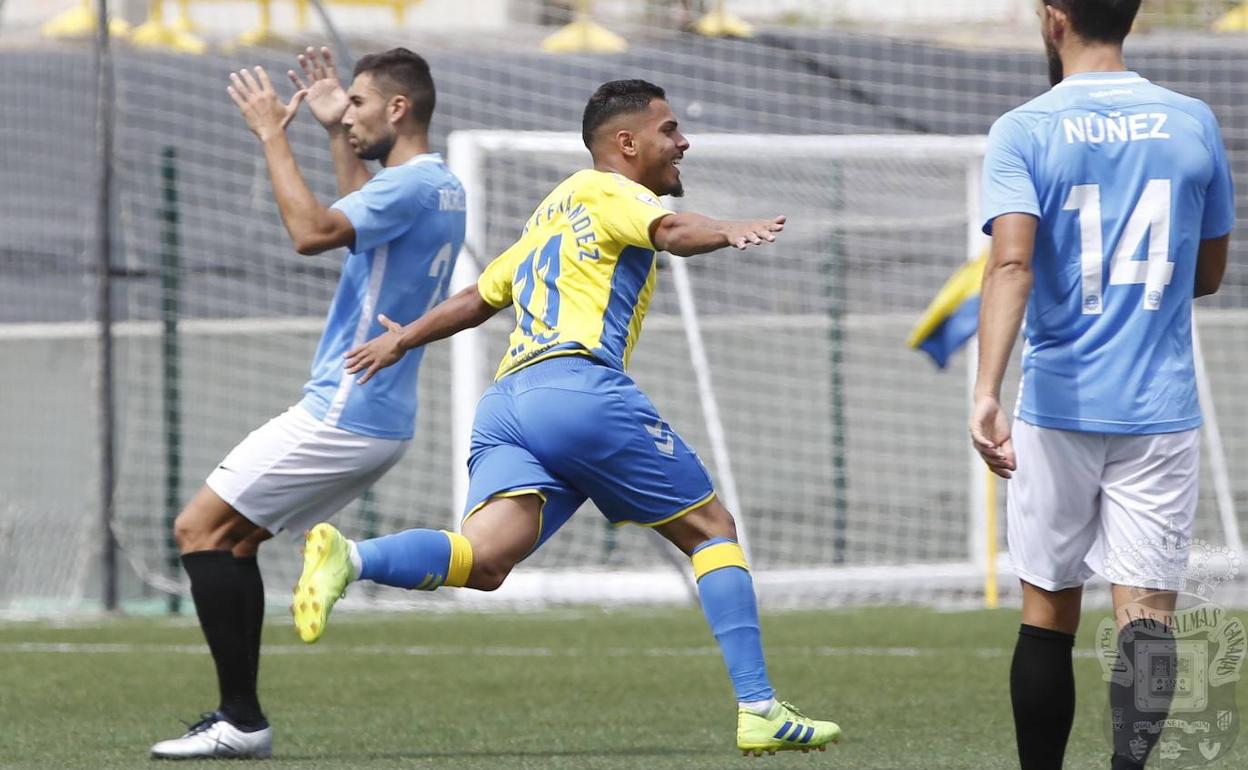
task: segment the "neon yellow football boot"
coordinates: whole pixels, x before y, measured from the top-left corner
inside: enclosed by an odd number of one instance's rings
[[[767,716],[761,716],[742,708],[738,712],[737,744],[745,756],[760,756],[764,753],[774,754],[778,751],[801,751],[805,753],[812,750],[825,751],[827,744],[840,742],[842,731],[836,723],[809,719],[789,702],[778,702]]]
[[[329,613],[336,601],[345,595],[345,590],[352,577],[348,542],[336,528],[327,523],[317,524],[305,537],[302,573],[294,589],[292,608],[296,629],[304,642],[309,644],[317,641],[324,631]]]

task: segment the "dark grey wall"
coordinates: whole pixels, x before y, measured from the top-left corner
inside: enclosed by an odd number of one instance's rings
[[[1030,52],[969,51],[864,34],[765,34],[752,41],[715,41],[687,35],[635,45],[625,55],[552,57],[521,46],[485,51],[447,45],[425,46],[441,91],[433,138],[439,148],[452,128],[576,130],[586,96],[604,79],[644,77],[666,86],[688,132],[843,133],[984,133],[996,116],[1046,89],[1043,61]],[[278,75],[293,63],[290,56],[267,50],[190,57],[140,52],[118,49],[117,217],[120,314],[124,317],[151,317],[160,304],[151,272],[158,263],[159,155],[164,145],[177,148],[187,315],[320,314],[332,290],[339,256],[306,259],[294,254],[279,223],[257,147],[224,92],[228,71],[260,62]],[[95,163],[91,56],[85,48],[0,52],[0,322],[90,319],[89,274]],[[1235,39],[1196,47],[1148,43],[1130,51],[1130,63],[1146,77],[1209,101],[1221,120],[1240,189],[1248,189],[1248,55]],[[310,180],[324,200],[334,195],[322,134],[305,113],[291,133]],[[1248,276],[1232,268],[1226,292],[1214,304],[1244,305]],[[1244,264],[1244,224],[1240,225],[1232,263]],[[1241,195],[1241,223],[1248,219],[1248,206]]]

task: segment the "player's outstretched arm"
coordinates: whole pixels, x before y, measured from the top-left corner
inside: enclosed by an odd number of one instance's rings
[[[974,393],[974,406],[969,428],[973,445],[992,471],[1003,478],[1009,478],[1016,466],[1008,421],[1000,405],[1000,389],[1009,358],[1019,332],[1033,282],[1031,265],[1038,220],[1030,214],[1007,214],[994,219],[992,247],[983,278],[978,332],[979,350],[978,370]]]
[[[349,98],[338,77],[332,51],[328,47],[316,48],[309,46],[304,54],[298,55],[298,62],[303,75],[289,69],[287,75],[298,90],[307,91],[305,101],[314,117],[327,130],[337,181],[340,198],[359,189],[372,178],[372,174],[351,147],[342,120],[349,106]]]
[[[486,302],[481,296],[475,284],[466,288],[439,304],[410,324],[403,326],[383,315],[378,316],[379,321],[388,331],[344,354],[346,373],[353,374],[364,371],[357,383],[364,384],[378,371],[399,361],[407,351],[453,335],[460,331],[480,325],[501,310]]]
[[[661,217],[652,227],[652,240],[656,248],[678,256],[691,256],[716,250],[730,246],[741,250],[767,242],[774,242],[777,233],[783,230],[786,216],[780,215],[767,219],[751,221],[738,221],[718,220],[690,212],[680,212]]]
[[[286,136],[286,128],[294,117],[307,92],[300,89],[286,105],[279,99],[263,67],[255,67],[254,71],[244,70],[231,74],[231,83],[227,91],[252,131],[262,143],[281,217],[299,253],[314,254],[354,243],[354,229],[345,214],[322,206],[303,179]]]

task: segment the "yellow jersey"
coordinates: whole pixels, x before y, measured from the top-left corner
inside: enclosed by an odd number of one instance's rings
[[[517,322],[495,379],[540,360],[560,355],[586,355],[618,370],[626,370],[655,286],[657,260],[649,229],[655,220],[670,213],[647,188],[620,175],[591,169],[578,171],[555,188],[530,217],[519,240],[489,264],[477,281],[481,298],[498,309],[514,304]]]

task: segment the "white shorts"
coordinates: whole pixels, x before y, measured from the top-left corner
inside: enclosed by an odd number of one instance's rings
[[[1007,524],[1010,556],[1019,578],[1050,592],[1080,586],[1095,573],[1118,585],[1176,590],[1182,587],[1199,489],[1199,430],[1149,435],[1119,435],[1047,429],[1016,419],[1011,430],[1018,467],[1008,485]]]
[[[295,405],[251,433],[231,451],[206,480],[207,486],[251,522],[275,534],[285,529],[298,533],[326,520],[364,492],[402,457],[411,441],[368,437],[329,426],[315,418],[299,405]]]

